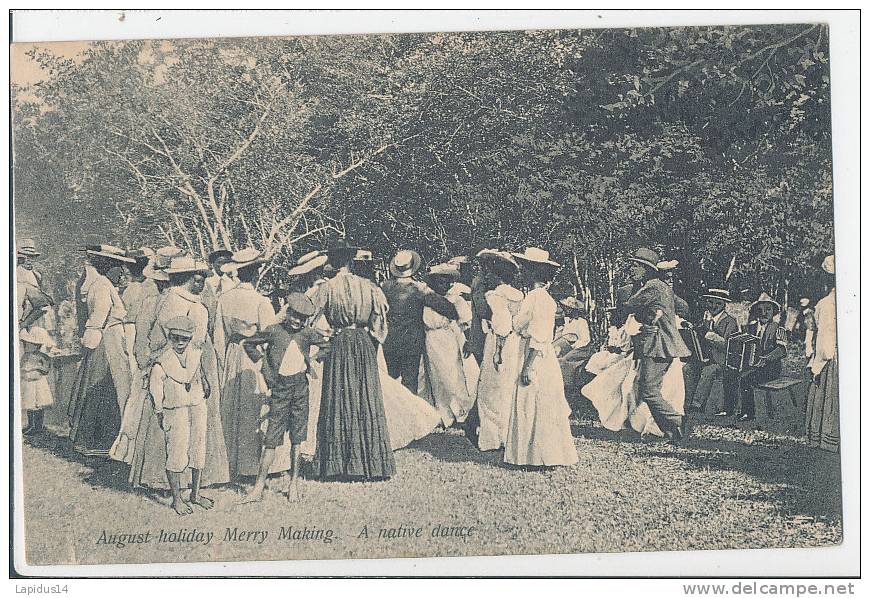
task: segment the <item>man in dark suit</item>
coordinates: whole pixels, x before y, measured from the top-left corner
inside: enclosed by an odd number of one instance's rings
[[[780,312],[780,305],[767,294],[763,292],[758,300],[750,306],[749,321],[746,332],[760,339],[757,351],[758,363],[748,375],[744,375],[739,381],[739,391],[741,402],[741,414],[737,421],[751,421],[755,419],[754,387],[777,378],[781,375],[782,360],[786,355],[787,338],[785,329],[773,321],[774,314]],[[734,415],[736,398],[726,395],[726,407],[720,415]]]
[[[625,303],[625,311],[632,313],[641,324],[641,331],[633,339],[634,356],[638,364],[638,400],[646,402],[656,423],[671,442],[678,443],[683,439],[683,416],[664,400],[661,390],[663,377],[675,358],[689,357],[690,353],[677,329],[673,290],[661,279],[658,264],[661,260],[656,252],[646,248],[640,248],[628,259],[633,262],[630,271],[632,281],[641,285]]]
[[[386,297],[389,307],[387,315],[388,333],[383,345],[384,355],[390,377],[400,378],[403,385],[416,394],[418,385],[420,361],[425,341],[425,330],[423,322],[423,310],[425,306],[450,319],[459,319],[455,306],[446,298],[435,293],[424,283],[413,279],[413,275],[419,270],[422,260],[417,252],[410,250],[401,250],[392,258],[389,268],[392,278],[384,282],[382,289]]]
[[[704,412],[715,382],[721,382],[723,390],[723,397],[732,397],[731,402],[735,402],[738,392],[737,378],[731,373],[725,373],[725,362],[727,339],[739,331],[739,326],[735,318],[725,311],[726,304],[731,302],[730,293],[723,289],[711,289],[701,297],[705,300],[706,311],[703,323],[696,331],[701,338],[701,345],[707,359],[702,368],[699,381],[691,401],[691,408]],[[726,403],[730,400],[726,398]]]

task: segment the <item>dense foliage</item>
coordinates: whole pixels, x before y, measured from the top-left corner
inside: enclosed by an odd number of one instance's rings
[[[158,42],[96,43],[73,60],[42,50],[32,52],[45,77],[31,87],[14,89],[15,202],[18,233],[33,235],[46,250],[49,268],[62,287],[74,275],[69,256],[83,233],[96,232],[121,246],[180,244],[202,255],[214,247],[255,245],[269,254],[272,284],[280,281],[291,257],[342,233],[386,258],[400,246],[418,249],[429,263],[489,245],[518,250],[530,243],[548,248],[564,265],[558,289],[584,292],[591,307],[608,304],[622,257],[640,245],[651,245],[681,262],[679,291],[689,298],[705,285],[728,283],[734,292],[768,290],[793,304],[800,295],[819,296],[818,263],[833,247],[828,31],[824,25],[556,31]]]

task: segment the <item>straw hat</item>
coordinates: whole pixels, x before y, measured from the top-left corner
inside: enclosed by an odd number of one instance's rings
[[[541,264],[559,268],[560,264],[550,259],[550,255],[549,252],[543,249],[535,247],[527,247],[523,253],[511,253],[515,258],[525,263]]]
[[[208,272],[208,265],[203,262],[196,260],[191,255],[181,255],[176,257],[171,258],[169,265],[164,271],[167,274],[191,273],[198,272]]]
[[[559,301],[560,304],[570,309],[577,310],[583,309],[583,304],[575,297],[571,296],[563,299]]]
[[[658,265],[661,260],[658,253],[648,248],[639,248],[633,255],[628,258],[628,260],[644,265],[656,271],[660,270]]]
[[[801,307],[807,307],[811,304],[809,298],[804,297],[799,300],[799,303]]]
[[[750,312],[757,306],[766,303],[770,304],[774,306],[774,311],[780,311],[781,308],[779,303],[774,300],[770,295],[765,292],[762,292],[758,299],[750,305]]]
[[[117,261],[128,263],[135,263],[135,259],[125,255],[126,252],[120,248],[115,246],[104,244],[89,246],[85,249],[87,254],[93,256],[98,256]]]
[[[238,251],[232,254],[231,261],[221,266],[221,271],[227,273],[239,270],[239,269],[254,265],[258,265],[264,263],[262,253],[254,248],[250,247]]]
[[[426,275],[430,277],[437,276],[458,279],[460,275],[460,272],[458,266],[450,263],[442,263],[430,267]]]
[[[671,260],[669,261],[661,261],[656,264],[657,269],[660,271],[668,271],[676,269],[679,264],[679,260]]]
[[[33,239],[24,238],[19,240],[17,251],[17,256],[34,258],[41,255],[37,249]]]
[[[396,278],[407,278],[413,276],[420,268],[422,264],[422,259],[416,251],[410,250],[400,250],[391,260],[389,266],[389,270],[392,276]]]
[[[821,266],[824,271],[829,274],[835,274],[835,260],[834,255],[830,255],[825,257],[823,261]]]
[[[295,276],[306,274],[324,266],[328,260],[327,256],[318,252],[312,252],[301,257],[296,266],[295,266],[288,271],[288,275]],[[307,258],[309,254],[311,257]]]
[[[720,300],[726,302],[733,302],[729,291],[725,289],[712,288],[706,293],[701,295],[702,298],[708,298]]]
[[[155,260],[153,260],[143,268],[142,274],[147,278],[157,281],[167,282],[170,280],[169,275],[165,273],[165,268],[157,268]]]

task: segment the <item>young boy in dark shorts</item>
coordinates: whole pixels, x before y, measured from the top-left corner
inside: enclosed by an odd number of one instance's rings
[[[271,394],[268,400],[269,410],[256,482],[241,503],[258,502],[262,497],[268,472],[274,460],[276,448],[283,444],[285,433],[289,435],[291,446],[290,484],[288,490],[288,500],[296,500],[301,497],[299,483],[300,446],[307,438],[309,410],[309,391],[310,351],[312,344],[324,349],[328,341],[323,334],[305,324],[315,314],[316,308],[309,298],[301,293],[291,293],[287,299],[285,320],[267,328],[263,332],[244,341],[244,346],[250,358],[256,362],[263,359],[262,372]],[[265,344],[265,352],[260,351]]]

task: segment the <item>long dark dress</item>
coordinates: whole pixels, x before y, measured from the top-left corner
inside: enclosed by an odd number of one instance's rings
[[[82,359],[72,389],[68,413],[70,420],[70,437],[77,451],[87,455],[107,456],[119,432],[122,412],[131,389],[131,375],[128,349],[123,324],[126,314],[122,301],[111,282],[103,276],[97,275],[87,292],[86,304],[88,311],[86,326],[90,332],[98,336],[100,342],[93,348],[82,347]]]
[[[386,321],[387,303],[383,291],[366,279],[343,271],[319,287],[313,301],[322,311],[334,332],[331,350],[324,365],[322,396],[318,422],[314,469],[320,478],[383,479],[394,475],[395,465],[386,421],[374,339],[382,343],[386,335]]]

